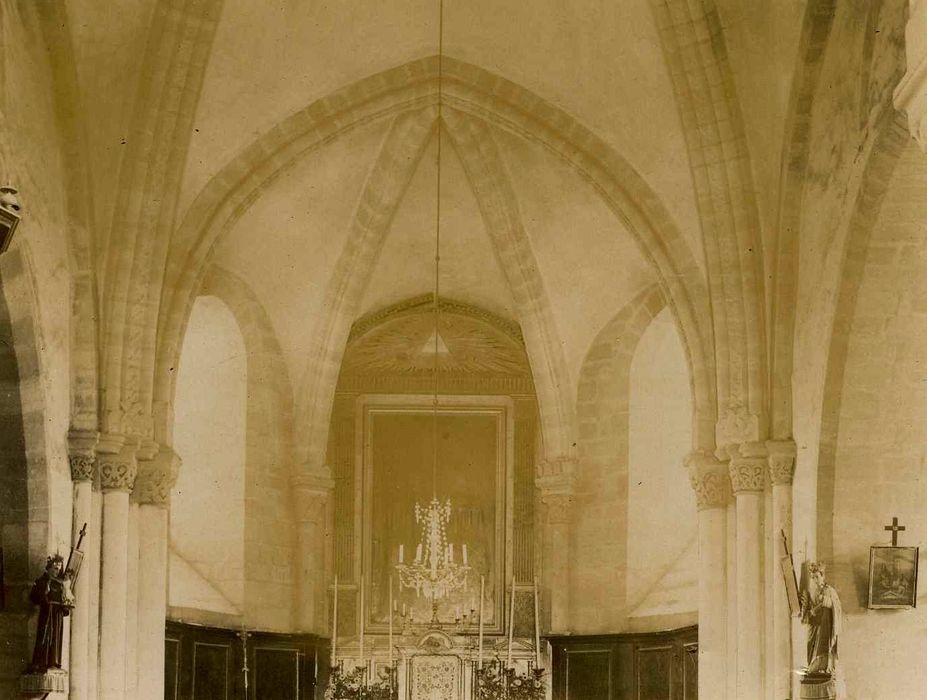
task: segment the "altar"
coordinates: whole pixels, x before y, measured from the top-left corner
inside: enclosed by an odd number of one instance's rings
[[[395,687],[395,697],[401,700],[476,700],[478,679],[481,672],[489,676],[503,676],[505,668],[510,668],[513,677],[533,675],[537,660],[533,640],[529,638],[512,639],[511,655],[505,635],[485,640],[481,668],[477,638],[437,629],[429,629],[421,633],[411,633],[394,640],[394,655],[391,663],[387,646],[388,640],[377,637],[369,638],[364,657],[361,661],[357,642],[347,645],[344,649],[344,655],[337,661],[337,670],[343,677],[365,682],[367,687],[389,688],[390,681]],[[542,666],[547,657],[545,653],[542,657]]]

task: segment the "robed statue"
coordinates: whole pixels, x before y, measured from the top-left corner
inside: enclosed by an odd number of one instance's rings
[[[62,665],[62,645],[64,630],[64,619],[75,605],[71,589],[70,571],[63,573],[64,561],[60,555],[56,554],[48,557],[44,573],[35,581],[30,593],[30,598],[33,604],[39,606],[36,640],[29,673],[42,673],[51,669],[60,669]]]
[[[808,566],[808,587],[803,591],[801,603],[802,621],[809,626],[807,649],[807,663],[802,682],[804,692],[804,686],[816,686],[827,694],[814,694],[807,697],[836,698],[844,698],[842,678],[838,666],[838,643],[841,632],[842,610],[840,600],[835,589],[825,581],[825,567],[812,561]]]

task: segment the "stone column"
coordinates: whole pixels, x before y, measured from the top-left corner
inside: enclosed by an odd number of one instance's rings
[[[909,130],[924,151],[927,152],[927,3],[922,0],[911,0],[909,16],[906,28],[906,42],[907,68],[905,73],[894,92],[894,104],[897,109],[906,113],[908,117]]]
[[[765,671],[763,663],[765,640],[765,601],[763,567],[764,539],[763,501],[767,470],[766,449],[762,442],[742,443],[738,454],[730,459],[729,472],[736,503],[736,555],[737,621],[737,665],[736,676],[737,698],[765,698]]]
[[[541,518],[542,564],[542,579],[550,594],[550,633],[561,633],[569,631],[570,619],[569,577],[570,555],[570,522],[573,502],[575,465],[573,459],[559,458],[543,462],[538,465],[535,483],[539,491],[542,508]]]
[[[99,693],[101,700],[123,700],[126,696],[126,659],[128,540],[129,495],[133,487],[137,468],[135,443],[126,443],[122,436],[102,436],[98,449],[98,461],[103,503],[103,520],[101,570],[99,673]]]
[[[139,470],[133,495],[139,505],[138,526],[138,539],[139,545],[137,618],[138,622],[137,647],[137,700],[162,700],[164,696],[165,625],[167,610],[168,568],[168,514],[171,492],[179,471],[180,459],[170,448],[162,448],[152,459],[139,462]]]
[[[767,441],[769,478],[772,485],[772,507],[771,520],[772,540],[775,544],[773,551],[773,580],[768,583],[772,588],[773,613],[772,618],[772,666],[775,676],[770,680],[775,698],[788,698],[791,688],[791,655],[791,616],[788,599],[779,564],[780,559],[785,553],[780,533],[785,532],[791,550],[793,541],[792,524],[792,483],[797,445],[791,440],[780,441]]]
[[[96,636],[90,637],[90,622],[96,611],[92,604],[91,591],[91,571],[98,563],[93,556],[92,538],[99,538],[99,533],[91,530],[93,523],[93,483],[96,471],[95,446],[99,435],[94,431],[70,430],[68,437],[69,459],[73,489],[73,542],[77,542],[81,528],[87,524],[87,535],[81,547],[84,554],[81,572],[74,587],[74,592],[76,603],[71,615],[70,632],[70,680],[69,697],[73,700],[89,700],[90,680],[91,675],[90,654],[91,645],[96,643]]]
[[[327,631],[327,580],[325,572],[327,540],[329,534],[328,519],[329,505],[334,482],[328,468],[318,471],[301,474],[294,481],[294,506],[296,511],[299,596],[297,613],[298,629],[303,632],[311,632],[325,635]]]
[[[699,543],[698,588],[699,650],[698,689],[699,697],[724,700],[727,694],[727,508],[731,496],[730,480],[726,466],[710,454],[694,453],[685,459],[690,481],[695,492],[698,512],[698,535]]]

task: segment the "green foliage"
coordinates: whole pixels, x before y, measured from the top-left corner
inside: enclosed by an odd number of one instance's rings
[[[391,681],[392,673],[388,676],[372,682],[368,681],[365,667],[359,667],[345,673],[339,668],[332,669],[325,694],[326,700],[396,700],[397,696],[396,684]]]
[[[479,700],[544,700],[545,694],[544,669],[533,669],[527,673],[519,673],[513,668],[506,669],[500,661],[486,665],[482,669],[477,671],[477,696]]]

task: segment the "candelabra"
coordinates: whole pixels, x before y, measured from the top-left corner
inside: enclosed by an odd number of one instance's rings
[[[467,544],[461,545],[462,563],[455,562],[454,545],[447,542],[446,528],[452,511],[450,499],[441,503],[434,497],[426,507],[416,503],[415,510],[416,523],[421,526],[421,542],[417,544],[415,557],[412,563],[406,564],[404,560],[404,545],[399,546],[399,562],[395,567],[398,573],[400,586],[415,590],[417,596],[430,598],[432,602],[432,623],[437,624],[437,601],[458,590],[466,590],[469,571]],[[456,617],[459,623],[461,616],[458,608]]]

